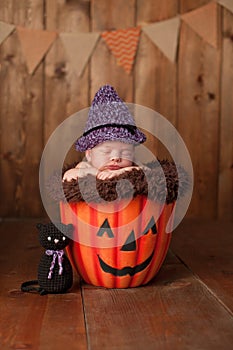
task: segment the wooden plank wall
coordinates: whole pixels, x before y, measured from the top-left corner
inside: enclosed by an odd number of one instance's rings
[[[232,179],[233,149],[232,145],[233,103],[232,95],[233,75],[233,15],[218,5],[219,16],[220,48],[217,50],[211,47],[183,22],[181,24],[178,55],[176,64],[171,63],[142,32],[133,72],[128,76],[122,68],[116,65],[116,61],[101,38],[81,78],[77,78],[59,39],[55,43],[33,75],[28,74],[17,36],[16,31],[0,46],[1,69],[0,74],[0,160],[0,191],[1,195],[0,208],[0,217],[34,217],[44,215],[43,207],[41,203],[38,182],[38,169],[42,150],[53,130],[66,118],[75,112],[89,106],[95,93],[102,84],[109,83],[113,85],[124,100],[146,106],[156,110],[163,115],[177,128],[187,145],[193,162],[195,181],[194,192],[188,215],[194,217],[217,218],[232,219]],[[146,0],[92,0],[88,1],[80,0],[30,0],[0,0],[0,20],[29,28],[53,30],[60,32],[85,32],[117,29],[152,23],[185,13],[209,2],[208,0]],[[150,138],[148,147],[154,147]],[[74,152],[70,153],[70,159],[74,158]]]

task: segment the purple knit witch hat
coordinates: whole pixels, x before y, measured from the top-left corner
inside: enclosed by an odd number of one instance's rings
[[[106,141],[119,141],[132,144],[137,144],[145,142],[146,137],[136,126],[133,118],[126,104],[122,101],[113,87],[109,85],[105,85],[98,90],[94,98],[88,114],[88,118],[83,135],[76,141],[75,146],[76,150],[81,151],[81,152],[94,147],[97,145]]]

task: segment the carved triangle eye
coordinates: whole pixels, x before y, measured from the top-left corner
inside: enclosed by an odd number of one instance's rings
[[[132,230],[126,241],[123,246],[122,245],[121,251],[132,251],[136,250],[136,244],[134,230]]]
[[[148,224],[145,229],[142,233],[142,235],[146,235],[149,231],[149,230],[153,230],[152,231],[153,234],[157,234],[157,229],[155,221],[153,216],[152,216]]]
[[[108,233],[107,234],[109,238],[113,238],[114,236],[114,235],[107,219],[105,219],[103,223],[97,233],[97,236],[103,236],[104,233]]]

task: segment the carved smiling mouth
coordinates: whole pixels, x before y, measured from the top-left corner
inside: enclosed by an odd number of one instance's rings
[[[104,272],[109,273],[115,276],[126,276],[128,273],[130,276],[134,276],[137,273],[143,271],[150,263],[153,257],[153,251],[152,254],[143,262],[133,267],[127,266],[121,269],[114,268],[107,264],[101,259],[99,255],[98,256],[99,262],[101,267]]]

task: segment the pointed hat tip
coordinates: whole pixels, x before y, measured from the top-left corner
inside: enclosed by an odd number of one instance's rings
[[[107,84],[102,86],[101,86],[98,91],[97,91],[93,100],[92,105],[99,104],[101,104],[113,102],[122,102],[116,91],[111,85]]]

